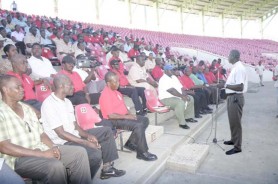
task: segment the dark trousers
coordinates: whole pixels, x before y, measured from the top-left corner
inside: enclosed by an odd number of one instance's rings
[[[90,165],[91,177],[93,178],[97,172],[101,164],[102,159],[104,164],[105,163],[111,162],[119,158],[118,157],[118,156],[116,144],[114,139],[114,135],[111,128],[107,127],[97,127],[99,128],[95,128],[87,130],[88,133],[95,136],[101,146],[101,150],[85,146],[77,143],[71,142],[64,143],[67,145],[75,145],[80,146],[86,149],[88,156]],[[105,122],[107,121],[108,123],[111,121],[105,120],[102,121]]]
[[[137,119],[138,120],[119,120],[103,121],[99,123],[99,125],[108,126],[112,129],[114,128],[118,129],[129,130],[127,131],[132,131],[131,135],[128,140],[131,143],[137,146],[137,152],[142,153],[144,153],[148,151],[148,148],[145,135],[145,131],[148,126],[149,122],[149,119],[143,116],[139,116],[138,114]]]
[[[235,94],[227,97],[227,105],[228,117],[230,126],[231,136],[231,140],[234,144],[234,147],[238,149],[241,149],[242,139],[242,130],[241,121],[243,110],[244,102],[244,98],[243,94]]]
[[[66,170],[67,168],[71,171],[70,178],[71,183],[76,184],[82,183],[87,184],[91,183],[91,178],[88,157],[86,152],[84,148],[77,146],[67,146],[63,145],[59,147],[61,155],[61,159],[59,160],[55,158],[31,157],[20,157],[16,159],[15,166],[15,170],[21,177],[28,178],[40,181],[43,183],[52,183],[67,184],[67,175]]]
[[[198,115],[199,115],[201,108],[200,100],[201,102],[201,100],[199,96],[197,94],[196,96],[196,92],[194,95],[189,95],[192,96],[194,99],[194,108],[195,116]]]
[[[204,91],[197,91],[194,93],[200,97],[200,108],[203,109],[208,107],[208,100]]]
[[[121,87],[117,90],[124,95],[125,95],[131,98],[134,104],[135,108],[137,112],[141,111],[146,108],[146,99],[144,91],[146,89],[142,87],[131,87],[123,88],[125,87]],[[141,101],[140,101],[139,96],[141,99]],[[142,104],[141,102],[142,101]]]
[[[24,42],[23,41],[21,42],[16,42],[15,45],[17,48],[19,54],[21,51],[21,54],[26,55],[26,47]]]
[[[23,101],[25,103],[33,107],[40,112],[41,110],[42,102],[39,101],[35,99],[32,99]]]
[[[71,101],[73,105],[77,105],[81,104],[88,103],[88,102],[85,96],[86,96],[86,93],[83,91],[77,91],[79,92],[75,92],[72,96],[67,96],[67,98]],[[90,98],[90,104],[94,105],[99,103],[99,100],[101,93],[92,93],[94,94],[89,94]]]

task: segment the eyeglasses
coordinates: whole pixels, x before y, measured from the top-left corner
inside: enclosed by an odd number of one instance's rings
[[[32,132],[31,128],[28,122],[25,121],[25,124],[30,134]]]

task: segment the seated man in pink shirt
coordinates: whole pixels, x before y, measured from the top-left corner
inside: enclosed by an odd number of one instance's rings
[[[107,119],[111,121],[105,121],[106,123],[101,122],[100,124],[106,126],[113,128],[122,129],[132,131],[132,133],[124,147],[131,150],[137,152],[137,158],[147,161],[152,161],[157,160],[157,156],[149,152],[148,151],[148,146],[146,140],[145,133],[146,127],[147,129],[149,123],[149,119],[145,117],[138,115],[137,116],[132,114],[128,111],[121,93],[116,90],[119,88],[119,79],[117,75],[112,72],[108,72],[105,76],[105,80],[107,85],[104,89],[101,95],[99,102],[101,111],[104,119]]]
[[[7,73],[8,75],[12,75],[18,78],[21,82],[23,86],[24,90],[24,96],[23,101],[28,104],[35,108],[36,110],[40,111],[42,103],[40,102],[36,99],[36,95],[33,89],[35,85],[40,84],[44,82],[45,84],[49,85],[48,81],[45,79],[41,79],[34,81],[26,74],[27,70],[28,64],[26,57],[20,54],[16,54],[11,58],[12,68],[13,66],[13,71],[8,71]]]
[[[144,92],[145,88],[141,87],[135,87],[131,86],[127,79],[127,78],[122,70],[120,70],[119,65],[119,63],[122,61],[117,60],[113,60],[109,63],[110,65],[112,73],[113,71],[119,78],[119,86],[118,91],[124,95],[126,95],[131,98],[135,106],[136,114],[139,115],[146,115],[147,112],[146,101],[145,93]],[[139,98],[139,97],[139,95],[142,101],[142,103]]]

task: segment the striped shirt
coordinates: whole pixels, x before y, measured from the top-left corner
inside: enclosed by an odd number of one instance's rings
[[[20,102],[18,102],[22,107],[24,113],[24,117],[23,119],[16,114],[6,103],[0,101],[0,142],[8,140],[13,144],[29,149],[39,149],[43,151],[50,149],[46,145],[41,142],[40,136],[43,132],[42,126],[40,124],[33,110],[28,106]],[[1,153],[0,152],[0,157],[4,158],[9,166],[14,169],[16,157],[11,156]]]

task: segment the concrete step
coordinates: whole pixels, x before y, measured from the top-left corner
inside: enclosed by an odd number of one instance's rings
[[[159,126],[149,125],[147,129],[146,130],[145,134],[146,138],[148,144],[150,144],[161,137],[164,133],[164,128],[163,126]],[[123,133],[122,131],[123,145],[127,142],[127,141],[131,134],[131,132],[129,131],[124,131]],[[120,150],[120,135],[118,135],[118,136],[115,140],[118,150]]]
[[[166,164],[167,169],[185,172],[193,173],[197,172],[196,171],[207,156],[209,152],[209,145],[199,144],[188,144],[181,146],[172,154],[171,155],[167,161],[167,166]]]

